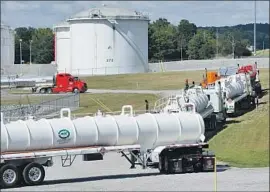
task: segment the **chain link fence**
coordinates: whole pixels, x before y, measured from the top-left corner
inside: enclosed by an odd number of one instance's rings
[[[1,111],[3,114],[3,122],[6,123],[12,121],[20,120],[24,120],[32,116],[36,119],[47,118],[52,118],[59,115],[60,109],[63,108],[69,108],[73,111],[79,108],[80,100],[80,95],[78,94],[70,94],[72,95],[68,95],[62,96],[56,99],[44,101],[44,100],[45,99],[41,98],[39,103],[35,104],[17,105],[1,105]],[[46,97],[44,96],[39,96],[42,97]]]

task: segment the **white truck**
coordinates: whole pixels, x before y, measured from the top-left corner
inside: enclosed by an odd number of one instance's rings
[[[155,153],[155,157],[158,157],[158,167],[161,173],[178,173],[196,171],[213,171],[215,163],[215,155],[207,150],[208,144],[204,142],[205,138],[204,134],[205,130],[204,122],[201,116],[193,111],[189,112],[167,113],[160,113],[156,114],[148,113],[139,114],[135,115],[131,106],[122,106],[122,111],[120,115],[112,115],[104,114],[93,116],[87,116],[80,118],[72,119],[70,109],[66,108],[60,111],[60,118],[35,120],[31,119],[24,121],[20,120],[5,124],[2,122],[3,114],[1,114],[1,147],[0,180],[1,188],[13,187],[21,184],[32,185],[39,185],[44,181],[45,175],[44,167],[49,167],[53,166],[53,158],[59,156],[62,161],[62,167],[71,166],[76,156],[83,155],[83,161],[88,161],[103,160],[103,156],[109,152],[119,152],[130,162],[133,168],[138,164],[145,168],[155,166],[151,159],[153,150],[161,146],[162,148],[159,153]]]
[[[224,103],[225,101],[226,112],[228,116],[236,116],[242,109],[247,110],[255,106],[255,93],[253,90],[251,83],[250,74],[240,73],[238,74],[232,75],[225,77],[224,77],[219,80],[217,80],[221,82],[221,90],[222,88]]]

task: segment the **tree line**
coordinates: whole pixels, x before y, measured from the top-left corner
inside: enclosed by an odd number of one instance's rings
[[[159,61],[185,60],[190,59],[208,59],[223,56],[229,56],[237,58],[244,56],[251,56],[252,52],[247,48],[253,44],[253,24],[219,27],[199,27],[185,19],[181,20],[178,25],[174,25],[164,18],[159,18],[159,19],[150,23],[148,30],[148,41],[149,47],[148,58],[150,62]],[[22,56],[22,60],[26,63],[30,63],[30,48],[31,50],[31,59],[32,63],[51,63],[54,59],[53,40],[53,29],[47,28],[20,27],[15,29],[15,63],[20,64],[20,46],[21,44]],[[269,24],[257,24],[257,37],[256,48],[258,49],[269,48]]]

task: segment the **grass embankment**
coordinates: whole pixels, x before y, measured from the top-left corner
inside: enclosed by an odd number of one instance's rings
[[[256,56],[261,57],[269,57],[269,52],[270,54],[269,49],[264,49],[266,50],[257,50],[256,52]]]
[[[227,124],[227,128],[220,132],[220,133],[210,140],[209,144],[211,149],[215,152],[219,160],[224,161],[228,163],[232,166],[241,167],[269,167],[269,94],[266,94],[260,101],[261,104],[259,105],[258,110],[254,110],[243,115],[243,116],[233,119],[234,123]],[[269,74],[268,70],[261,70],[260,76],[263,89],[269,89]]]
[[[154,104],[154,102],[158,99],[158,95],[148,94],[81,94],[80,97],[80,109],[74,112],[74,113],[78,114],[79,113],[95,113],[99,108],[103,111],[110,112],[102,107],[102,106],[95,102],[97,100],[101,102],[112,111],[121,111],[121,107],[124,105],[132,105],[134,110],[145,110],[145,103],[144,101],[145,99],[149,101],[150,108],[152,108]]]
[[[204,71],[181,71],[179,72],[174,72],[152,73],[135,74],[121,75],[98,76],[88,77],[82,77],[80,78],[86,81],[89,89],[115,89],[113,90],[121,89],[125,89],[132,90],[136,89],[141,90],[145,90],[149,89],[154,90],[163,90],[178,89],[183,87],[187,78],[190,82],[194,81],[198,83],[202,80],[202,76],[204,73]]]

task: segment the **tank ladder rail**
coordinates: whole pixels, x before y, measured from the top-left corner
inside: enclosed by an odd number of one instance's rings
[[[171,96],[164,97],[156,101],[154,106],[154,110],[156,111],[160,111],[165,108],[168,103],[168,101],[175,98],[177,96],[173,95],[169,95]]]
[[[78,155],[70,155],[66,154],[65,156],[61,156],[61,161],[62,167],[70,167],[73,163],[77,156]]]

